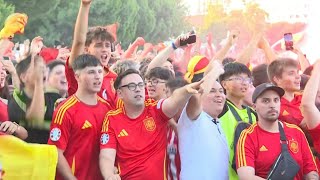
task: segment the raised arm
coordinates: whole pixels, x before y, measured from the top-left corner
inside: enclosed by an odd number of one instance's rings
[[[164,101],[162,107],[164,113],[167,117],[171,118],[177,113],[179,109],[182,109],[189,100],[190,97],[194,94],[201,93],[202,91],[201,85],[203,82],[203,80],[201,81],[189,84],[181,88],[175,90],[171,96],[165,100]]]
[[[255,33],[245,49],[243,49],[243,50],[236,59],[237,62],[247,65],[250,63],[251,56],[252,56],[259,41],[262,36],[262,33],[256,33],[256,35]]]
[[[298,60],[300,64],[301,68],[301,71],[306,71],[304,70],[310,66],[310,64],[308,60],[305,56],[301,50],[298,46],[294,45],[293,48],[294,48],[293,52],[295,52],[298,56]]]
[[[319,125],[320,121],[319,119],[320,115],[320,113],[318,109],[315,104],[315,101],[318,93],[320,89],[320,73],[318,72],[320,69],[320,60],[317,60],[315,64],[314,63],[314,68],[311,76],[308,82],[305,87],[302,98],[301,103],[301,111],[305,121],[309,129],[312,129]]]
[[[229,50],[235,43],[238,39],[238,37],[240,32],[236,30],[232,30],[229,35],[227,41],[227,43],[214,55],[213,60],[219,60],[219,61],[222,65],[222,62]]]
[[[40,124],[44,121],[45,109],[44,87],[43,77],[44,79],[43,71],[45,67],[44,68],[44,63],[42,59],[38,56],[32,56],[30,67],[28,70],[32,74],[32,78],[34,81],[34,90],[33,97],[31,103],[29,107],[26,111],[26,119],[31,122],[33,123]]]
[[[199,93],[192,96],[190,99],[186,109],[187,114],[190,119],[193,120],[197,119],[197,118],[200,114],[202,110],[202,106],[201,103],[202,99],[206,97],[207,94],[209,94],[213,86],[214,82],[218,79],[219,75],[223,73],[224,71],[223,67],[219,62],[215,61],[212,60],[209,65],[211,66],[211,69],[203,79],[202,87],[203,91],[203,93],[199,94]]]
[[[86,35],[88,28],[88,22],[90,5],[92,0],[81,0],[81,3],[77,18],[74,31],[74,35],[73,39],[71,52],[69,60],[69,67],[71,67],[71,65],[75,58],[82,54],[84,51],[85,43],[86,39]]]
[[[125,52],[123,56],[124,59],[127,59],[132,58],[132,55],[137,47],[142,46],[145,44],[145,40],[141,37],[138,37],[128,48]]]
[[[269,64],[276,59],[276,55],[270,46],[269,42],[267,41],[265,37],[261,37],[261,38],[258,43],[258,47],[264,51],[267,61],[267,64]]]
[[[171,44],[173,45],[168,46],[163,50],[152,60],[148,66],[147,71],[147,72],[156,67],[161,67],[163,63],[165,63],[170,56],[170,54],[174,52],[175,49],[173,48],[179,48],[180,46],[180,40],[185,40],[189,38],[189,34],[187,35],[181,35]]]

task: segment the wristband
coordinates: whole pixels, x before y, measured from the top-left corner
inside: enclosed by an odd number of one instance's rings
[[[175,51],[177,48],[174,43],[173,41],[172,43],[172,47]]]

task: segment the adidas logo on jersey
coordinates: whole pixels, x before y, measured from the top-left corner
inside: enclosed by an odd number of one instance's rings
[[[82,129],[85,129],[93,127],[92,126],[92,124],[87,120],[86,120],[82,127]]]
[[[127,134],[126,130],[122,129],[120,133],[119,132],[118,137],[123,137],[128,136],[128,132]]]
[[[259,151],[262,152],[268,151],[268,150],[264,145],[260,147]]]

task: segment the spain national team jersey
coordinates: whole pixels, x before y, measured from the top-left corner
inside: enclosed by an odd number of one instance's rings
[[[87,105],[82,102],[74,95],[58,106],[54,113],[53,119],[51,123],[50,132],[50,137],[47,143],[54,145],[58,148],[64,151],[64,155],[73,173],[77,178],[79,180],[88,180],[93,179],[95,180],[102,179],[101,173],[99,167],[99,141],[102,124],[106,113],[110,108],[109,104],[104,100],[98,96],[98,105]],[[56,179],[63,179],[58,173]]]
[[[101,143],[100,148],[102,149],[109,148],[116,149],[116,160],[119,172],[122,180],[162,180],[167,178],[167,164],[166,159],[167,137],[167,126],[169,118],[162,112],[162,105],[163,99],[157,102],[150,99],[145,101],[145,108],[141,115],[135,119],[130,119],[125,113],[124,107],[115,110],[109,111],[106,116],[103,125],[101,133]]]
[[[295,94],[294,97],[294,99],[290,102],[286,99],[283,96],[281,99],[281,106],[280,111],[279,120],[299,126],[301,122],[303,119],[303,117],[300,110],[300,106],[302,97],[302,94]]]
[[[117,98],[115,90],[113,85],[115,80],[117,76],[116,74],[110,71],[109,70],[109,69],[105,67],[104,70],[107,71],[107,74],[105,74],[103,80],[100,92],[98,94],[101,98],[105,99],[112,107],[117,108],[122,106],[117,106],[119,99]],[[77,81],[76,81],[74,72],[71,67],[68,66],[69,60],[67,60],[66,65],[65,71],[67,80],[68,82],[68,95],[70,96],[74,94],[77,90],[78,86]]]
[[[242,132],[237,145],[237,149],[236,162],[237,168],[247,166],[253,167],[257,176],[264,178],[266,178],[274,162],[278,156],[281,152],[280,137],[280,133],[274,133],[268,132],[260,128],[258,124],[254,124],[247,129]],[[303,179],[305,175],[312,171],[318,171],[310,149],[307,141],[304,134],[301,129],[297,126],[292,124],[283,123],[283,127],[286,137],[288,141],[288,150],[291,155],[299,165],[300,169],[298,173],[295,178],[295,180],[299,180]]]

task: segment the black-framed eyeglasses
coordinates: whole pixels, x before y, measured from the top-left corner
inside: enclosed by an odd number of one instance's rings
[[[242,83],[247,82],[245,83],[251,84],[252,83],[252,79],[248,77],[247,78],[241,77],[233,77],[235,78],[230,78],[225,81],[234,81],[238,83]]]
[[[166,81],[161,81],[157,79],[149,79],[151,80],[147,80],[146,83],[147,84],[148,83],[152,85],[156,85],[160,83],[166,83]]]
[[[125,87],[127,87],[129,90],[134,91],[138,88],[136,87],[139,87],[141,89],[145,88],[145,83],[143,82],[139,82],[138,84],[134,83],[130,83],[126,85],[120,86],[119,89]]]

